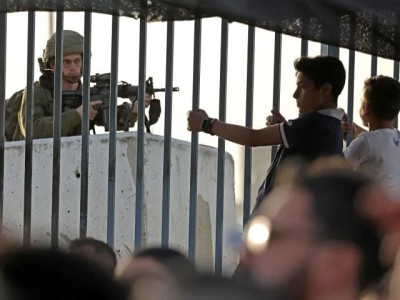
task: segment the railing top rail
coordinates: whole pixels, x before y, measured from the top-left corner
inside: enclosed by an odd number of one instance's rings
[[[215,0],[211,1],[201,0],[154,0],[150,1],[136,0],[108,0],[104,1],[70,0],[61,1],[55,0],[10,0],[0,2],[0,13],[22,11],[87,11],[138,18],[142,17],[149,21],[191,20],[203,17],[219,16],[229,21],[235,21],[286,34],[331,45],[350,49],[389,59],[400,60],[400,2],[396,0],[355,0],[351,1],[333,0],[328,1],[314,0],[301,1],[287,0],[252,0],[248,1],[236,0]]]

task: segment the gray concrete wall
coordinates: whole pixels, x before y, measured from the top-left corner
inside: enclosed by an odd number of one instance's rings
[[[136,132],[117,133],[116,149],[117,157],[116,164],[115,249],[121,259],[128,257],[134,245],[136,181],[136,155],[137,139]],[[197,263],[201,268],[210,269],[214,263],[217,163],[217,149],[206,146],[199,146],[197,211]],[[81,174],[81,137],[62,138],[61,157],[60,204],[60,246],[64,247],[79,234],[80,172]],[[32,245],[50,245],[50,232],[51,216],[53,140],[49,139],[34,140],[33,155],[32,200]],[[188,241],[190,158],[190,143],[172,139],[171,151],[170,226],[170,245],[186,253]],[[143,221],[143,238],[142,242],[144,246],[160,245],[161,239],[161,211],[163,166],[163,137],[155,135],[145,134],[145,153]],[[108,173],[108,134],[90,136],[88,235],[106,241]],[[4,204],[4,234],[22,241],[23,221],[24,175],[24,142],[6,142],[5,161]],[[234,165],[232,157],[226,153],[225,160],[224,243],[223,259],[224,273],[231,273],[236,263],[236,256],[234,250],[228,243],[233,231],[237,229],[235,210],[234,179]]]

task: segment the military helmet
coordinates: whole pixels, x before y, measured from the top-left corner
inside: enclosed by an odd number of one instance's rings
[[[81,53],[83,54],[84,40],[83,36],[78,33],[74,31],[68,30],[63,30],[63,53],[64,55],[68,54]],[[44,62],[47,62],[49,58],[55,57],[56,37],[56,33],[54,33],[47,42],[46,47],[43,51],[43,58]]]

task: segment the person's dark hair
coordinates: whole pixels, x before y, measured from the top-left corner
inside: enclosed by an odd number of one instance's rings
[[[86,246],[90,246],[94,249],[96,253],[99,253],[107,255],[111,260],[115,269],[117,262],[117,258],[115,253],[113,249],[106,243],[100,240],[91,237],[87,237],[85,238],[79,238],[71,241],[69,245],[68,250],[73,253],[77,250],[78,250]]]
[[[300,185],[310,192],[311,196],[311,211],[318,225],[319,230],[318,234],[321,239],[338,240],[352,243],[358,248],[362,254],[362,261],[361,268],[359,272],[359,285],[361,289],[366,287],[382,277],[384,273],[384,269],[379,260],[379,255],[380,239],[373,226],[372,222],[363,217],[359,209],[358,201],[362,201],[362,195],[367,192],[367,188],[373,183],[371,179],[357,172],[350,169],[334,169],[321,171],[314,174],[304,176],[300,181]]]
[[[102,268],[96,264],[88,260],[78,256],[63,253],[57,250],[45,249],[21,249],[0,255],[0,271],[4,282],[9,289],[9,293],[12,299],[23,300],[51,300],[55,299],[60,300],[82,299],[89,300],[125,300],[129,292],[118,283]]]
[[[294,61],[294,66],[297,72],[302,72],[308,79],[314,83],[315,88],[319,89],[324,84],[329,82],[332,86],[332,90],[331,94],[334,101],[337,105],[337,99],[343,89],[345,83],[346,77],[346,72],[344,67],[342,63],[338,58],[330,56],[317,56],[315,57],[303,57],[299,58]]]
[[[364,94],[368,102],[371,106],[377,118],[384,120],[393,120],[399,114],[400,108],[400,83],[396,79],[386,76],[380,75],[369,78],[364,81]]]
[[[134,258],[149,258],[153,259],[157,262],[164,266],[170,273],[178,279],[183,279],[195,276],[197,273],[195,265],[182,253],[179,251],[171,248],[163,247],[153,247],[151,248],[147,248],[140,250],[134,254]]]

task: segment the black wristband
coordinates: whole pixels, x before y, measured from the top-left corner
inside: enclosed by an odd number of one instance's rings
[[[201,128],[203,132],[207,133],[211,135],[214,135],[211,130],[213,123],[218,119],[212,118],[210,118],[208,117],[203,120]]]

